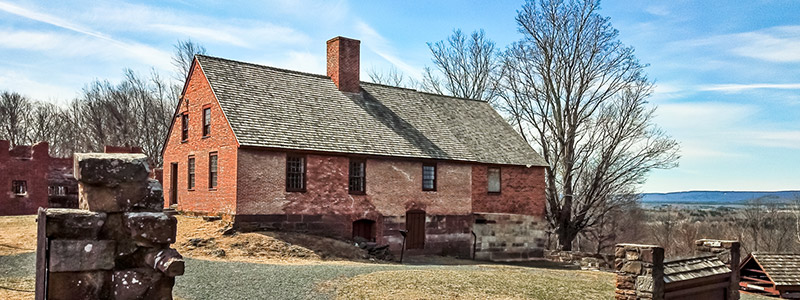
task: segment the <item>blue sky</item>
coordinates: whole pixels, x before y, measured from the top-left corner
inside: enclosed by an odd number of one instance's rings
[[[431,64],[426,43],[445,39],[455,27],[468,32],[481,28],[502,48],[519,38],[514,18],[522,1],[326,1],[282,0],[232,3],[217,1],[154,1],[132,2],[100,1],[0,1],[0,90],[13,90],[41,100],[60,103],[77,96],[83,86],[95,79],[119,80],[125,66],[145,74],[153,68],[164,76],[171,75],[170,55],[175,41],[189,38],[204,45],[211,55],[321,74],[325,73],[325,40],[340,35],[362,40],[362,79],[370,68],[385,70],[392,67],[417,78],[423,67]],[[681,143],[683,156],[677,169],[654,171],[642,189],[645,193],[691,190],[800,190],[800,17],[800,1],[656,1],[606,1],[602,2],[601,14],[610,17],[623,42],[636,48],[637,57],[649,66],[646,73],[658,84],[650,102],[658,106],[656,123]]]

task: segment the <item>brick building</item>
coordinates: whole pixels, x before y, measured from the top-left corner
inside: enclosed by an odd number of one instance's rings
[[[11,148],[9,141],[0,140],[0,182],[3,191],[0,195],[0,215],[13,215],[36,214],[38,207],[77,207],[77,184],[72,174],[72,158],[58,158],[49,156],[49,143],[41,142],[32,146],[19,145]]]
[[[406,253],[470,255],[474,247],[479,258],[502,260],[540,256],[544,241],[542,228],[545,209],[544,160],[485,102],[430,94],[408,89],[359,81],[360,41],[338,37],[327,41],[327,76],[304,73],[201,55],[195,56],[164,149],[164,184],[166,204],[182,211],[200,214],[220,214],[232,219],[236,227],[244,229],[261,228],[303,231],[346,239],[358,236],[384,244],[397,253],[403,244],[400,230],[407,230]]]

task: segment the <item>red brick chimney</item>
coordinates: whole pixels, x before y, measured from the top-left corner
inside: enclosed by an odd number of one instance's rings
[[[338,36],[327,41],[327,74],[337,86],[340,91],[347,92],[356,93],[360,92],[360,80],[359,76],[360,70],[360,41],[358,40]]]

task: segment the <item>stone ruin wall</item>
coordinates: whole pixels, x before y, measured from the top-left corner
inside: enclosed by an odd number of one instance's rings
[[[177,251],[168,246],[176,241],[177,225],[176,218],[163,212],[163,192],[159,181],[148,179],[149,169],[145,155],[140,154],[75,154],[74,173],[79,185],[79,209],[40,209],[38,220],[36,299],[172,299],[172,289],[176,277],[184,273],[184,260]]]
[[[479,260],[502,261],[517,261],[543,257],[546,240],[545,223],[541,217],[524,215],[497,213],[474,213],[474,220],[473,231],[475,235],[475,259]]]

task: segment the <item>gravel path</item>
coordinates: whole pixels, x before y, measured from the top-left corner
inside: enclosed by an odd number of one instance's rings
[[[329,299],[332,295],[319,290],[318,283],[343,277],[350,277],[378,271],[410,269],[433,269],[438,268],[455,269],[473,269],[477,266],[429,266],[364,264],[342,265],[280,265],[200,260],[187,258],[185,275],[177,277],[173,294],[180,299]],[[4,277],[26,277],[33,278],[35,274],[35,253],[26,253],[16,255],[0,256],[0,280]]]

